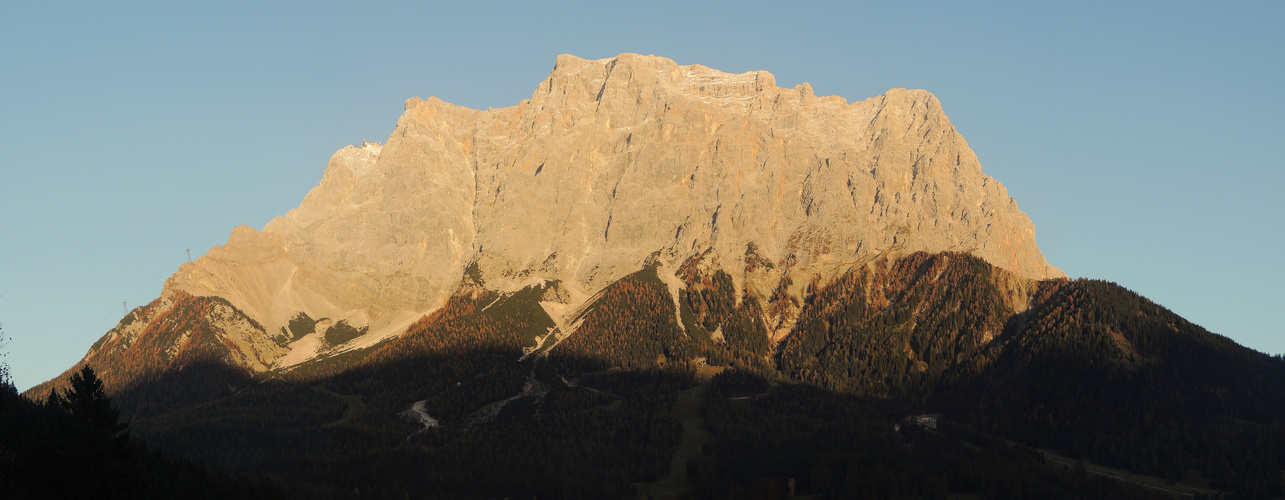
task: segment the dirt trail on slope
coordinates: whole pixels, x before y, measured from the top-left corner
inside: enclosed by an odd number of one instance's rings
[[[703,366],[697,372],[698,384],[694,387],[681,392],[671,412],[672,416],[682,422],[683,436],[672,461],[668,474],[655,483],[637,483],[638,493],[648,495],[653,498],[658,498],[665,493],[679,494],[691,489],[687,474],[687,463],[701,454],[705,444],[712,434],[707,430],[700,410],[702,400],[708,392],[711,379],[723,368]]]
[[[349,423],[355,417],[366,411],[366,407],[360,395],[345,395],[333,392],[326,388],[324,384],[318,384],[312,387],[317,392],[337,398],[345,402],[347,406],[342,417],[335,421],[322,425],[323,428],[332,427]]]

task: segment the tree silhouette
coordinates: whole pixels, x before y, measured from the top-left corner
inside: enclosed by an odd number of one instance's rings
[[[61,392],[51,390],[43,404],[19,395],[4,370],[0,369],[0,498],[119,498],[123,499],[178,498],[281,498],[270,482],[235,479],[225,475],[210,473],[204,466],[148,450],[144,444],[130,440],[127,423],[119,422],[119,414],[93,369],[86,365],[69,377],[69,388]]]
[[[70,496],[97,496],[103,498],[130,498],[138,493],[140,479],[137,461],[130,443],[127,424],[119,423],[118,414],[93,369],[87,365],[69,378],[70,386],[60,394],[52,391],[44,406],[60,423],[45,429],[46,434],[42,439],[50,446],[47,452],[37,451],[43,462],[52,468],[38,472],[56,477],[58,470],[73,471],[66,480],[61,481],[59,491]]]
[[[90,366],[85,365],[80,372],[73,374],[70,378],[71,387],[65,391],[62,403],[64,412],[93,430],[98,435],[118,441],[123,442],[128,440],[128,424],[119,421],[119,411],[112,404],[105,391],[102,383]]]
[[[6,361],[4,360],[7,355],[7,351],[5,350],[10,342],[5,338],[2,325],[0,325],[0,385],[12,385],[10,369]]]

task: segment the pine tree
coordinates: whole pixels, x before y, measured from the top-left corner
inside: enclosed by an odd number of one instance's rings
[[[116,441],[124,442],[128,440],[128,424],[119,421],[119,411],[112,404],[105,391],[102,383],[92,368],[87,365],[70,377],[71,387],[65,391],[63,399],[65,403],[64,411],[93,430]]]
[[[140,479],[137,460],[131,448],[127,424],[119,422],[119,416],[93,369],[87,365],[69,378],[70,387],[61,394],[52,391],[45,403],[46,409],[59,416],[62,423],[49,429],[45,438],[49,444],[49,450],[36,453],[52,455],[40,461],[50,465],[57,464],[70,473],[55,489],[69,497],[86,496],[104,498],[134,498],[139,491]],[[45,473],[54,473],[52,469]]]

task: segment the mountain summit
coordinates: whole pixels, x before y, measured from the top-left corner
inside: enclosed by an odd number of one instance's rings
[[[536,284],[552,283],[542,304],[560,326],[603,288],[646,266],[656,267],[677,303],[682,281],[674,274],[682,266],[728,271],[738,294],[803,296],[808,285],[828,281],[877,257],[948,251],[968,252],[1021,276],[1037,280],[1064,275],[1044,260],[1035,242],[1033,225],[1000,183],[982,173],[978,160],[930,92],[898,89],[853,104],[838,96],[816,96],[806,82],[792,89],[778,87],[768,71],[729,74],[698,65],[681,66],[663,57],[624,54],[594,61],[563,54],[532,95],[515,106],[481,111],[431,99],[410,98],[388,142],[345,147],[333,155],[320,182],[296,209],[267,223],[263,231],[237,226],[227,244],[180,268],[165,284],[161,304],[175,303],[174,295],[221,298],[246,317],[225,320],[238,332],[223,343],[238,363],[255,371],[291,366],[324,353],[367,346],[400,332],[465,286],[509,293]],[[799,313],[795,307],[774,308],[767,320],[772,341],[785,336]]]
[[[710,498],[785,497],[789,484],[803,494],[898,497],[915,490],[935,497],[1150,498],[1136,483],[1199,496],[1280,497],[1285,445],[1285,361],[1237,345],[1112,282],[1066,279],[1039,254],[1031,223],[1001,185],[982,173],[975,156],[928,92],[898,89],[858,103],[814,95],[807,84],[784,90],[765,72],[734,74],[626,53],[596,62],[564,55],[530,98],[512,107],[483,111],[412,98],[387,144],[365,143],[340,150],[300,207],[258,229],[237,227],[225,245],[178,269],[155,301],[128,313],[72,370],[91,364],[139,434],[162,449],[241,473],[270,474],[303,498],[350,492],[376,497],[465,497],[618,498],[641,495]],[[1131,472],[1090,478],[1098,463]]]

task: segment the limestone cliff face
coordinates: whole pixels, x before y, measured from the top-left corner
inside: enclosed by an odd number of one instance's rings
[[[825,280],[881,255],[947,251],[967,251],[1029,279],[1063,276],[1043,258],[1035,243],[1033,225],[1000,183],[988,177],[933,95],[923,90],[894,89],[881,96],[850,104],[839,96],[817,97],[806,83],[792,89],[779,88],[770,72],[728,74],[697,65],[682,66],[661,57],[626,54],[596,61],[563,55],[531,97],[515,106],[480,112],[432,99],[411,98],[387,143],[345,147],[333,156],[320,184],[309,193],[299,208],[271,221],[263,231],[237,227],[228,244],[181,268],[165,286],[197,295],[221,296],[274,333],[299,313],[369,327],[369,339],[399,332],[410,321],[440,305],[466,277],[488,288],[510,291],[537,280],[560,280],[574,303],[645,265],[659,265],[668,278],[684,262],[730,271],[740,288],[767,296],[789,277],[796,296],[811,279]],[[748,266],[747,258],[772,265]]]

